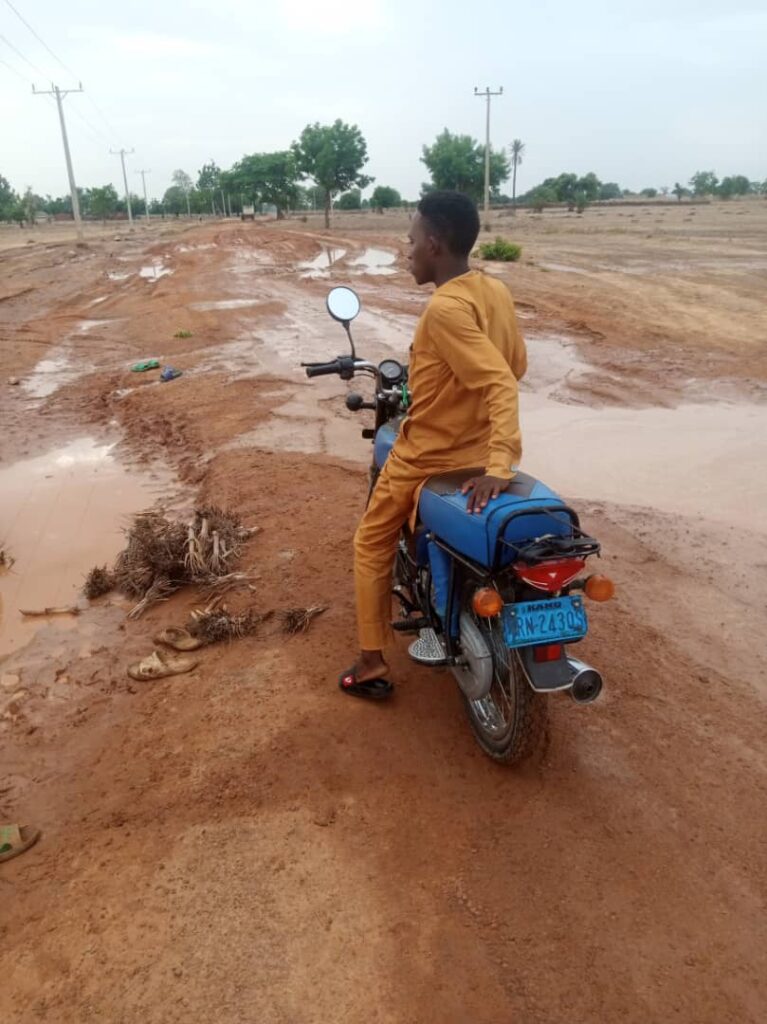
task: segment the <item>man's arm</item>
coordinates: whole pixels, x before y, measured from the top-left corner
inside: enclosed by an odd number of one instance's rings
[[[468,507],[469,511],[481,511],[491,497],[496,497],[512,477],[511,466],[519,461],[521,454],[521,438],[519,425],[517,381],[508,364],[488,336],[481,331],[468,305],[456,299],[437,299],[429,309],[430,336],[437,351],[463,385],[472,390],[481,390],[487,403],[491,426],[488,460],[485,469],[485,478],[479,478],[463,490],[473,490]]]

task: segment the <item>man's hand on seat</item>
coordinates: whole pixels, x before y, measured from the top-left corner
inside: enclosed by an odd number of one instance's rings
[[[471,491],[467,504],[467,512],[479,514],[484,510],[490,500],[496,498],[507,489],[511,481],[488,475],[484,475],[469,479],[463,485],[460,492],[465,495]]]

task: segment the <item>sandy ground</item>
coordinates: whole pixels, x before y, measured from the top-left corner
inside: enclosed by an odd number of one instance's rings
[[[765,683],[767,379],[767,202],[507,217],[492,229],[523,241],[523,261],[499,272],[514,292],[532,358],[522,406],[526,468],[571,498],[604,546],[606,568],[619,584],[618,600],[594,610],[583,654],[606,675],[605,696],[586,709],[552,698],[546,747],[522,769],[500,769],[474,746],[451,675],[411,665],[402,646],[392,657],[399,692],[390,706],[372,707],[340,697],[333,681],[353,645],[350,538],[364,501],[367,445],[335,379],[306,382],[296,364],[344,351],[343,336],[325,314],[323,296],[332,282],[351,282],[365,304],[354,333],[365,356],[404,355],[425,296],[411,285],[401,255],[408,220],[400,215],[338,217],[329,235],[316,223],[171,225],[97,234],[79,249],[52,230],[0,250],[0,538],[18,561],[0,580],[0,819],[36,823],[45,834],[34,850],[0,867],[0,970],[3,1009],[12,1021],[239,1024],[585,1022],[761,1022],[767,1012],[765,892]],[[207,650],[194,674],[151,684],[132,684],[124,671],[164,625],[181,623],[200,598],[187,592],[131,622],[122,599],[104,598],[75,617],[22,624],[19,606],[76,602],[84,571],[115,556],[128,515],[155,502],[181,514],[201,499],[234,508],[261,530],[241,561],[258,574],[257,608],[330,603],[306,636],[287,639],[270,626],[258,637]],[[185,371],[170,385],[128,370],[133,360],[155,355]]]

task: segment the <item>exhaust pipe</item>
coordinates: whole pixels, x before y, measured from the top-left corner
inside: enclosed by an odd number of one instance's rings
[[[601,674],[595,669],[585,663],[573,658],[568,657],[568,663],[573,674],[571,686],[569,690],[571,698],[578,704],[585,704],[593,702],[601,693],[603,682]]]

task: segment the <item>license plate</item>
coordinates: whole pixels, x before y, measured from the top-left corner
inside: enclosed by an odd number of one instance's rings
[[[583,600],[580,596],[568,596],[546,600],[525,602],[505,605],[503,611],[503,625],[505,642],[509,647],[514,648],[561,642],[582,638],[586,635],[588,627]]]

